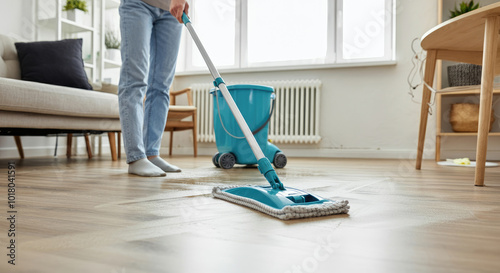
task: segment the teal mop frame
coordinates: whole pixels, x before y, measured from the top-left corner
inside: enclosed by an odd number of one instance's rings
[[[214,80],[213,85],[220,90],[257,160],[258,168],[265,178],[269,182],[270,186],[244,186],[214,187],[212,193],[214,197],[232,202],[255,209],[283,220],[331,215],[333,214],[348,213],[349,207],[347,200],[339,201],[326,199],[294,188],[285,188],[276,173],[269,160],[263,153],[261,149],[228,90],[226,84],[213,64],[192,25],[188,16],[183,14],[183,21],[200,52]]]

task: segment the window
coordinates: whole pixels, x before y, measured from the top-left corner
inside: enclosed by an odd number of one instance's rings
[[[217,68],[238,69],[247,69],[267,67],[320,66],[333,66],[337,64],[394,61],[394,0],[251,0],[191,0],[190,15],[194,26],[207,51]],[[188,72],[206,70],[206,65],[189,35],[185,31],[178,67],[179,72]]]

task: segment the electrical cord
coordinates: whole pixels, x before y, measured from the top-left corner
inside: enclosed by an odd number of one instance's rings
[[[422,102],[416,101],[414,91],[419,87],[423,85],[429,89],[434,95],[431,100],[428,104],[429,108],[429,114],[432,115],[432,107],[435,103],[435,93],[437,92],[434,88],[424,81],[424,70],[426,58],[426,54],[423,50],[417,51],[415,48],[415,42],[420,41],[419,37],[412,40],[411,49],[413,53],[411,61],[413,66],[409,73],[407,78],[407,82],[409,86],[409,90],[408,94],[411,96],[411,100],[415,103],[420,104]],[[416,79],[420,80],[415,83]]]

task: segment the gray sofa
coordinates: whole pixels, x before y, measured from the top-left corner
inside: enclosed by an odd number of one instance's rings
[[[118,101],[116,94],[65,87],[21,80],[20,67],[13,38],[0,34],[0,135],[11,135],[15,137],[19,152],[23,158],[21,136],[44,136],[56,134],[68,134],[68,152],[70,151],[72,135],[85,135],[88,144],[88,135],[107,133],[110,141],[112,159],[117,160],[115,136],[121,129],[119,120]],[[88,147],[89,157],[92,156]]]

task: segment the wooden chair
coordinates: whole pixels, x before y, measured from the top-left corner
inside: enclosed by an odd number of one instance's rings
[[[176,131],[188,130],[192,130],[193,134],[193,141],[194,157],[197,157],[197,109],[193,104],[192,93],[190,87],[182,90],[170,92],[170,104],[165,131],[169,131],[170,133],[169,155],[172,155],[173,143],[173,133]],[[176,97],[185,93],[187,96],[188,105],[176,105]],[[190,117],[192,119],[186,119]]]

